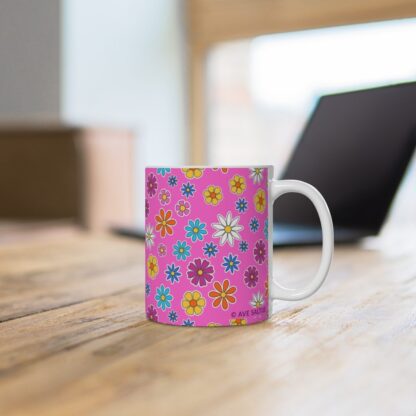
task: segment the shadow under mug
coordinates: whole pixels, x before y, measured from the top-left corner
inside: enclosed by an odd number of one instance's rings
[[[155,322],[179,326],[223,326],[246,325],[266,320],[271,315],[272,299],[299,300],[310,296],[320,288],[328,273],[333,253],[333,228],[329,209],[321,194],[309,184],[293,180],[274,180],[272,166],[248,166],[244,167],[160,167],[150,167],[145,169],[145,193],[146,241],[145,264],[146,271],[145,300],[147,318]],[[320,266],[316,274],[305,287],[298,289],[284,288],[273,274],[272,215],[274,202],[279,196],[292,192],[299,193],[309,198],[317,210],[321,223],[323,240]]]

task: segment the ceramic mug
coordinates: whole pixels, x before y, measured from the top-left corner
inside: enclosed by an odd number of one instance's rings
[[[273,166],[254,167],[202,167],[162,168],[150,167],[145,169],[145,210],[146,224],[145,235],[146,251],[145,256],[146,272],[145,299],[147,318],[155,322],[179,326],[228,326],[253,324],[266,320],[271,314],[272,299],[299,300],[312,295],[323,284],[329,269],[333,252],[333,226],[328,208],[321,194],[312,186],[303,182],[291,180],[273,180]],[[323,233],[322,255],[319,270],[312,280],[302,289],[286,288],[279,284],[272,271],[272,210],[274,201],[280,196],[290,192],[300,193],[309,198],[318,212]]]

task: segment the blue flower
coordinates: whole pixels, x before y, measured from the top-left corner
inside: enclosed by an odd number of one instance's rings
[[[186,258],[190,256],[190,249],[191,247],[184,241],[178,241],[176,245],[173,246],[174,252],[173,250],[173,255],[175,256],[177,260],[186,260]]]
[[[240,251],[245,252],[248,250],[248,242],[244,241],[241,241],[239,245],[239,247]]]
[[[187,198],[194,195],[195,191],[195,186],[192,184],[188,182],[187,184],[183,184],[181,190],[182,194]]]
[[[194,243],[197,240],[203,240],[205,234],[206,236],[207,232],[205,228],[206,228],[206,224],[199,221],[201,220],[197,219],[194,221],[190,220],[185,228],[186,233],[186,237],[191,238]]]
[[[150,293],[151,288],[149,283],[146,283],[145,288],[145,292],[147,297]]]
[[[234,256],[231,254],[230,253],[228,257],[224,257],[224,263],[221,265],[225,268],[225,272],[229,272],[233,274],[235,271],[239,269],[239,267],[240,261],[238,260],[236,255]]]
[[[172,284],[179,281],[179,279],[182,274],[181,273],[179,270],[179,266],[175,267],[174,263],[170,265],[168,265],[166,271],[165,269],[166,279],[169,280]]]
[[[259,227],[259,223],[258,219],[254,217],[255,218],[252,218],[249,225],[252,232],[256,232],[257,231]]]
[[[264,224],[264,228],[263,230],[266,240],[268,239],[268,219],[266,219]]]
[[[177,185],[177,181],[178,181],[176,176],[172,175],[173,176],[169,176],[168,180],[168,184],[172,187],[176,186]]]
[[[218,252],[218,249],[216,245],[212,242],[211,243],[207,243],[203,249],[204,250],[204,254],[210,258],[211,257],[215,257]]]
[[[158,168],[157,171],[157,173],[163,176],[164,176],[172,170],[169,168]]]
[[[236,209],[237,209],[239,213],[243,213],[247,210],[248,206],[247,200],[243,198],[240,198],[240,199],[236,201]]]
[[[170,293],[170,289],[162,284],[159,288],[156,289],[157,294],[155,295],[155,299],[157,302],[157,306],[163,310],[163,311],[167,308],[171,307],[171,302],[173,298],[173,297]]]
[[[175,311],[171,311],[168,315],[169,320],[172,322],[176,322],[178,317],[177,313]]]
[[[186,319],[188,320],[184,320],[182,326],[193,327],[195,323],[196,322],[189,320],[191,319]]]

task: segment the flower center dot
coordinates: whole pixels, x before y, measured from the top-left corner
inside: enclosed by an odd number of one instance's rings
[[[197,273],[200,277],[203,273],[203,269],[202,271],[201,269],[197,271]]]
[[[228,224],[224,229],[224,230],[226,233],[230,233],[232,229]]]
[[[197,301],[193,299],[189,302],[189,303],[192,308],[193,306],[193,308],[197,306]]]
[[[198,232],[198,228],[196,227],[194,227],[193,230],[194,233],[197,233]]]

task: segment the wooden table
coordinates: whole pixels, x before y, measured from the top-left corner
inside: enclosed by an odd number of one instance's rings
[[[337,248],[329,279],[315,296],[300,302],[276,302],[276,314],[267,322],[249,327],[221,328],[177,328],[147,322],[144,311],[143,244],[137,241],[107,236],[93,236],[79,233],[62,237],[0,246],[0,415],[182,415],[387,415],[416,415],[416,252],[414,233],[407,239],[401,234],[360,247]],[[281,250],[275,257],[276,267],[291,284],[298,284],[317,267],[319,248]]]

